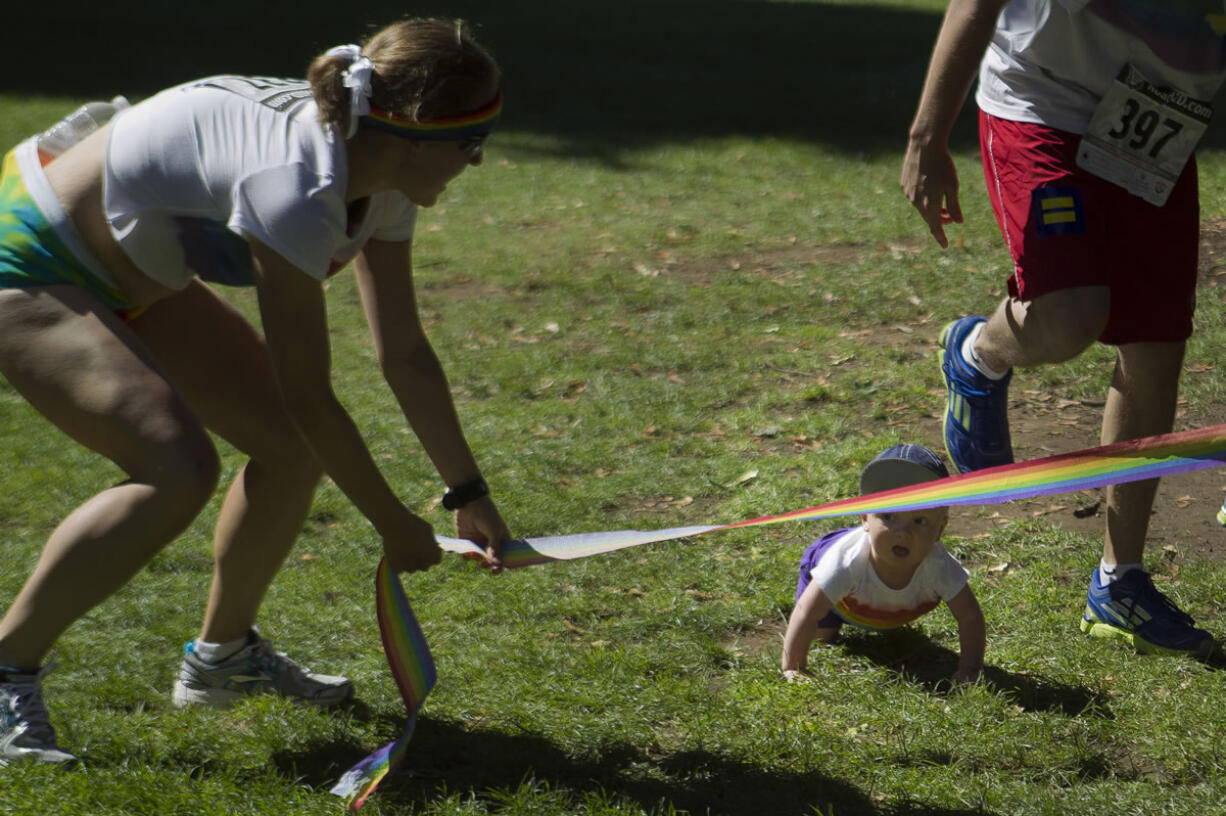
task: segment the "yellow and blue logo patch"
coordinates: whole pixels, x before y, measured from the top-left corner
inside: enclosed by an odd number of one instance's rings
[[[1063,235],[1077,235],[1086,233],[1085,210],[1080,188],[1073,186],[1047,186],[1033,190],[1031,198],[1031,216],[1036,235],[1043,237]]]

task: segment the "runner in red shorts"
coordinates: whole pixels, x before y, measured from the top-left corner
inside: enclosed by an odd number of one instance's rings
[[[1100,0],[952,0],[937,40],[904,159],[900,185],[941,246],[947,246],[945,225],[962,221],[957,176],[946,142],[977,70],[981,149],[989,197],[1014,263],[1006,297],[989,317],[965,316],[948,324],[941,333],[942,371],[948,391],[943,433],[951,460],[961,472],[1013,462],[1007,412],[1007,388],[1014,368],[1069,361],[1097,341],[1116,347],[1116,364],[1104,411],[1101,440],[1104,444],[1171,431],[1185,342],[1192,332],[1199,217],[1194,150],[1212,112],[1209,102],[1226,76],[1226,22],[1219,4]],[[1158,482],[1154,480],[1108,487],[1105,543],[1101,561],[1091,578],[1081,629],[1091,634],[1123,637],[1141,651],[1205,653],[1214,639],[1154,586],[1142,565],[1146,532]]]

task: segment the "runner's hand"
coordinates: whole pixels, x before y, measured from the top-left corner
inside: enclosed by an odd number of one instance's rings
[[[942,248],[949,247],[943,226],[952,223],[961,223],[963,219],[958,197],[959,182],[956,169],[947,149],[920,145],[912,142],[908,146],[904,159],[900,182],[903,193],[915,208],[928,226],[933,237]]]

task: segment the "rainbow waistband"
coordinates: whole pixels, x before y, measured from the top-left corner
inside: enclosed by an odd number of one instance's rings
[[[500,91],[488,104],[470,111],[422,122],[409,120],[372,105],[369,114],[361,116],[360,122],[365,126],[411,139],[437,141],[454,141],[488,135],[492,130],[502,110],[502,95]]]

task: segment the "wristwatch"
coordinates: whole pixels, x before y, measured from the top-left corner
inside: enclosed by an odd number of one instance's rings
[[[489,495],[489,488],[483,478],[477,477],[457,486],[447,488],[443,495],[441,503],[446,510],[457,510],[476,500]]]

